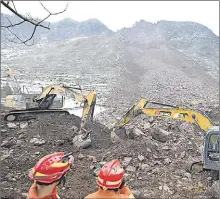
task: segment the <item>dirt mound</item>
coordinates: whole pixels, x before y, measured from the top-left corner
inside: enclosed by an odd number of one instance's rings
[[[38,120],[27,123],[18,123],[12,124],[3,122],[1,131],[2,143],[1,169],[2,171],[1,186],[2,198],[22,198],[22,193],[27,193],[32,183],[27,176],[28,170],[42,157],[47,154],[59,151],[71,152],[72,150],[75,159],[74,166],[68,175],[66,187],[60,187],[59,191],[61,198],[83,198],[88,194],[96,190],[95,176],[97,172],[106,161],[117,158],[121,161],[126,171],[126,178],[129,185],[132,189],[137,197],[148,197],[160,198],[161,196],[173,198],[186,198],[203,196],[207,198],[215,197],[215,193],[212,188],[212,181],[215,180],[211,173],[205,172],[198,174],[191,174],[186,171],[188,161],[201,155],[199,148],[202,144],[202,140],[199,137],[198,132],[192,130],[189,134],[171,132],[164,143],[153,139],[151,130],[148,129],[142,130],[135,128],[132,130],[134,134],[133,139],[128,139],[125,131],[121,131],[122,143],[113,145],[110,140],[110,130],[104,126],[98,123],[89,123],[87,127],[92,130],[92,146],[87,149],[83,149],[78,151],[73,148],[72,139],[75,135],[80,123],[80,118],[74,116],[52,115],[44,116]],[[172,131],[177,131],[173,128]]]

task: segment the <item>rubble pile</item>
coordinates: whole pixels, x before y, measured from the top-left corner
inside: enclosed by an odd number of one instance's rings
[[[1,148],[1,188],[2,198],[25,198],[25,195],[32,183],[28,178],[28,170],[42,157],[50,153],[59,151],[72,152],[75,158],[74,165],[67,177],[67,182],[65,187],[59,186],[60,198],[82,198],[97,189],[96,180],[97,173],[104,163],[112,159],[118,158],[126,171],[126,181],[133,191],[136,198],[140,197],[149,198],[198,198],[204,196],[204,198],[217,198],[217,192],[218,176],[215,172],[189,173],[189,161],[197,161],[201,156],[202,139],[198,129],[189,124],[176,122],[171,122],[166,124],[152,118],[140,119],[115,133],[123,140],[119,143],[112,144],[110,137],[110,130],[105,126],[97,122],[89,123],[87,127],[92,130],[92,145],[86,149],[75,149],[72,144],[72,139],[76,135],[81,119],[73,115],[69,116],[50,114],[52,115],[44,116],[37,120],[28,122],[12,123],[2,122],[1,135],[2,139]]]

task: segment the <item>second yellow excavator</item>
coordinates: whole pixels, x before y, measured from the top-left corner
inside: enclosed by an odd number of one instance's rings
[[[151,102],[144,99],[142,99],[124,114],[122,118],[114,127],[112,132],[115,136],[115,131],[123,127],[140,114],[144,114],[148,116],[169,118],[173,119],[182,120],[196,125],[202,130],[204,138],[204,143],[203,160],[201,164],[203,169],[212,170],[220,170],[219,161],[219,141],[220,139],[219,126],[216,126],[205,113],[200,113],[202,112],[176,106],[159,103],[155,102]],[[153,108],[147,107],[148,104],[159,105],[168,108]]]
[[[81,124],[80,128],[83,128],[87,120],[92,120],[93,118],[96,101],[96,94],[94,90],[88,91],[84,91],[80,88],[67,86],[63,84],[54,84],[48,86],[44,88],[40,94],[33,99],[33,101],[26,102],[24,98],[25,106],[16,106],[16,100],[13,100],[13,95],[6,96],[5,107],[16,108],[5,115],[4,119],[11,122],[16,121],[22,121],[26,120],[35,119],[39,116],[44,114],[53,113],[62,113],[69,114],[68,109],[64,109],[63,106],[65,103],[67,95],[73,102],[81,104],[80,106],[83,110]],[[59,101],[54,99],[59,98]]]

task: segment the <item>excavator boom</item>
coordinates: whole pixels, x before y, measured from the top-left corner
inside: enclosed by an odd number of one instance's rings
[[[179,107],[171,105],[164,104],[152,102],[142,99],[139,102],[131,108],[122,118],[120,122],[116,125],[117,128],[121,128],[127,124],[136,117],[141,114],[144,114],[148,116],[157,117],[161,117],[175,119],[182,120],[190,123],[195,124],[199,127],[204,131],[207,132],[211,126],[215,126],[214,125],[213,123],[205,113],[204,114],[198,111],[193,110],[189,109],[186,109]],[[145,107],[150,103],[169,107],[171,108],[149,108]]]
[[[119,122],[115,125],[114,129],[119,129],[123,127],[136,117],[142,113],[142,110],[147,104],[149,102],[143,99],[140,100],[140,101],[127,111]]]
[[[73,87],[67,86],[63,84],[52,84],[54,85],[50,85],[44,88],[40,94],[35,98],[35,101],[38,101],[44,99],[48,94],[53,95],[53,94],[58,95],[67,95],[67,93],[71,93],[75,101],[76,100],[77,102],[81,102],[83,101],[85,96],[80,92],[79,91],[81,91],[81,89],[77,87]],[[77,90],[78,90],[79,90],[78,93]]]
[[[155,108],[144,108],[142,111],[142,113],[147,114],[145,115],[156,117],[156,116],[174,119],[177,119],[185,121],[190,123],[195,124],[199,127],[204,131],[207,132],[209,128],[209,127],[214,126],[214,125],[208,117],[197,111],[191,110],[186,110],[181,108],[177,109],[173,108],[172,109],[160,108],[159,109]]]

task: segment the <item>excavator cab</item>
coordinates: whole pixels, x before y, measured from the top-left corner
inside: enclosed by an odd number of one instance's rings
[[[220,139],[219,126],[214,126],[210,128],[210,129],[207,133],[204,140],[204,152],[203,163],[203,167],[204,169],[213,170],[218,170],[220,169],[219,160],[220,153],[219,152],[219,145]]]
[[[64,96],[59,93],[50,93],[54,90],[53,86],[48,92],[46,89],[47,93],[45,91],[45,95],[40,98],[39,99],[39,95],[37,95],[33,98],[33,102],[27,102],[26,105],[26,109],[39,109],[43,110],[48,109],[53,109],[60,108],[60,110],[63,106]]]
[[[39,109],[49,109],[52,105],[56,96],[56,94],[47,94],[39,103]]]

